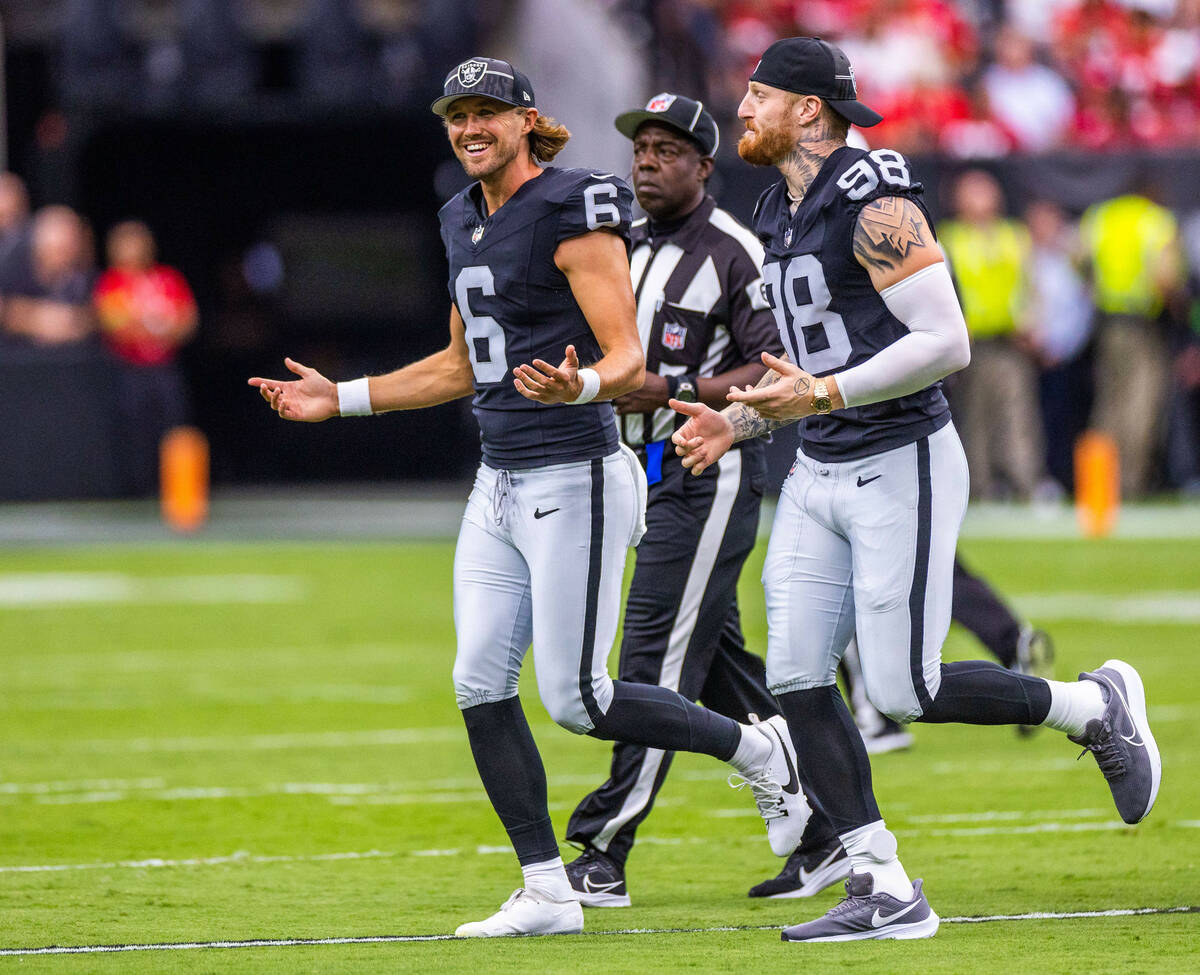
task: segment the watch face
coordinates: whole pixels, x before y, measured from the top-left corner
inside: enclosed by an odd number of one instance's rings
[[[682,402],[696,402],[697,398],[697,392],[694,384],[690,382],[685,381],[678,384],[675,396],[676,399]]]

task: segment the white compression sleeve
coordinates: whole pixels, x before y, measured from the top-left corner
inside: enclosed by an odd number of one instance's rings
[[[846,407],[858,406],[889,400],[918,391],[949,374],[966,366],[970,358],[969,340],[964,318],[945,262],[937,262],[879,292],[889,310],[910,332],[864,362],[837,374],[835,378]]]

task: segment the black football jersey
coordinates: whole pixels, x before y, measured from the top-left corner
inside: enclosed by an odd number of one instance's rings
[[[814,376],[824,376],[864,362],[909,332],[906,326],[892,315],[853,253],[853,237],[861,207],[882,196],[909,197],[924,210],[920,184],[913,181],[905,158],[891,149],[868,151],[847,146],[837,149],[825,162],[793,215],[783,179],[762,194],[755,211],[754,228],[765,247],[763,283],[788,357]],[[801,440],[804,452],[818,460],[836,461],[860,458],[912,443],[946,425],[951,415],[939,382],[907,396],[802,420]]]
[[[563,274],[553,261],[560,242],[596,229],[616,232],[629,244],[632,190],[613,174],[549,167],[523,185],[494,213],[488,216],[478,182],[451,199],[440,211],[441,232],[449,264],[449,292],[465,324],[467,345],[474,374],[473,410],[481,429],[483,462],[498,469],[534,468],[604,456],[618,448],[618,435],[611,403],[604,401],[577,406],[540,404],[524,397],[513,387],[513,367],[539,358],[558,366],[567,345],[574,344],[581,366],[597,361],[603,354]]]

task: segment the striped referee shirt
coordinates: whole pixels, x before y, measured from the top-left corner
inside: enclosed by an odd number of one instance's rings
[[[777,326],[763,294],[761,270],[764,250],[754,233],[706,195],[702,203],[678,227],[661,234],[644,218],[632,224],[631,276],[637,303],[637,323],[646,359],[646,370],[664,376],[692,375],[710,377],[758,360],[763,350],[783,354]],[[663,408],[650,413],[620,416],[622,440],[636,448],[647,441],[666,440],[682,421],[670,408]]]

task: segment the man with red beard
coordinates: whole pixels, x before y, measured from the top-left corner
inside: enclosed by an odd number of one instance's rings
[[[801,446],[780,497],[763,574],[768,620],[767,677],[796,743],[801,782],[813,805],[830,819],[851,862],[846,899],[821,918],[783,930],[783,941],[931,938],[939,922],[918,881],[910,881],[873,795],[869,758],[836,683],[836,666],[852,634],[856,635],[867,694],[877,710],[898,721],[1048,725],[1094,753],[1124,821],[1138,823],[1154,806],[1162,765],[1148,726],[1142,682],[1134,667],[1113,659],[1072,683],[1043,680],[982,662],[941,663],[941,648],[950,624],[954,551],[967,497],[967,467],[939,381],[970,360],[965,322],[920,194],[904,157],[889,149],[853,149],[844,142],[850,123],[871,126],[882,118],[857,100],[852,68],[841,49],[815,38],[787,38],[770,46],[752,75],[738,114],[748,127],[738,151],[751,164],[776,166],[784,176],[759,199],[753,224],[766,252],[762,276],[787,355],[762,354],[769,371],[755,388],[730,391],[724,412],[674,399],[669,405],[690,418],[672,437],[684,465],[697,474],[718,461],[734,443],[803,419]]]

